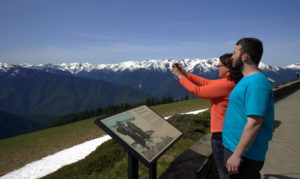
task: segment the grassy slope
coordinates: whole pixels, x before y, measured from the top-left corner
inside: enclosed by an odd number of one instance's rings
[[[51,128],[27,134],[3,140],[0,141],[0,175],[17,168],[19,168],[32,161],[37,160],[43,157],[61,150],[75,145],[100,136],[104,134],[94,123],[95,118],[86,120],[58,127]]]
[[[151,108],[158,113],[163,116],[170,116],[176,114],[178,114],[191,111],[196,110],[207,108],[209,107],[210,103],[210,101],[209,100],[199,99],[190,99],[192,100],[182,101],[176,102],[168,104],[154,106],[152,107]]]
[[[61,150],[100,136],[104,134],[94,123],[95,118],[91,118],[86,120],[77,122],[62,126],[52,128],[11,138],[0,140],[0,176],[8,172],[21,167],[28,163],[32,161],[37,160],[43,157]],[[196,99],[192,99],[192,100],[177,102],[169,104],[154,106],[151,108],[163,116],[169,116],[171,115],[209,107],[209,102],[206,100]]]
[[[84,178],[119,179],[127,178],[127,168],[128,170],[127,161],[127,154],[125,150],[119,145],[112,140],[110,140],[99,147],[92,153],[84,159],[75,163],[68,165],[49,175],[45,177],[45,179],[68,178]],[[180,130],[184,133],[183,137],[178,141],[164,154],[160,158],[157,162],[157,175],[159,176],[167,170],[170,165],[181,153],[185,151],[193,145],[202,136],[209,131],[209,112],[205,112],[198,115],[176,115],[172,117],[168,120],[170,122]],[[148,169],[141,164],[139,165],[139,178],[147,178],[148,173]]]

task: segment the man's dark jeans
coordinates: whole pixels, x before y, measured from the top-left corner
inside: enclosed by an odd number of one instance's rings
[[[229,176],[224,170],[225,167],[224,162],[224,147],[222,141],[222,133],[213,133],[211,138],[211,142],[213,154],[217,170],[218,170],[218,174],[220,179],[225,179],[229,178]]]
[[[260,171],[262,168],[264,164],[264,161],[257,161],[253,160],[243,157],[243,160],[240,165],[238,174],[230,175],[229,176],[230,179],[260,179]],[[233,152],[224,147],[224,163],[226,166],[226,162]]]

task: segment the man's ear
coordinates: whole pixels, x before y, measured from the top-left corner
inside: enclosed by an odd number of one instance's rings
[[[245,53],[243,53],[242,56],[242,61],[245,62],[249,60],[250,60],[250,58],[249,54]]]

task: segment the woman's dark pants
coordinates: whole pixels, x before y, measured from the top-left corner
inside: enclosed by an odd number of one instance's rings
[[[213,154],[217,170],[218,170],[218,174],[220,179],[225,179],[229,178],[229,176],[224,170],[225,167],[224,162],[224,149],[222,141],[222,133],[220,132],[216,133],[212,133],[211,142]]]

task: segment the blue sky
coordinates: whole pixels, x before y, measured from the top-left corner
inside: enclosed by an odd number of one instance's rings
[[[232,51],[237,40],[243,37],[256,37],[263,41],[265,50],[262,61],[272,65],[282,66],[300,62],[300,0],[232,0],[228,1],[220,0],[102,0],[0,0],[0,61],[15,64],[26,63],[41,64],[39,63],[88,62],[94,64],[118,63],[123,61],[134,60],[164,59],[169,58],[179,60],[185,58],[201,58],[218,57],[224,53]]]

